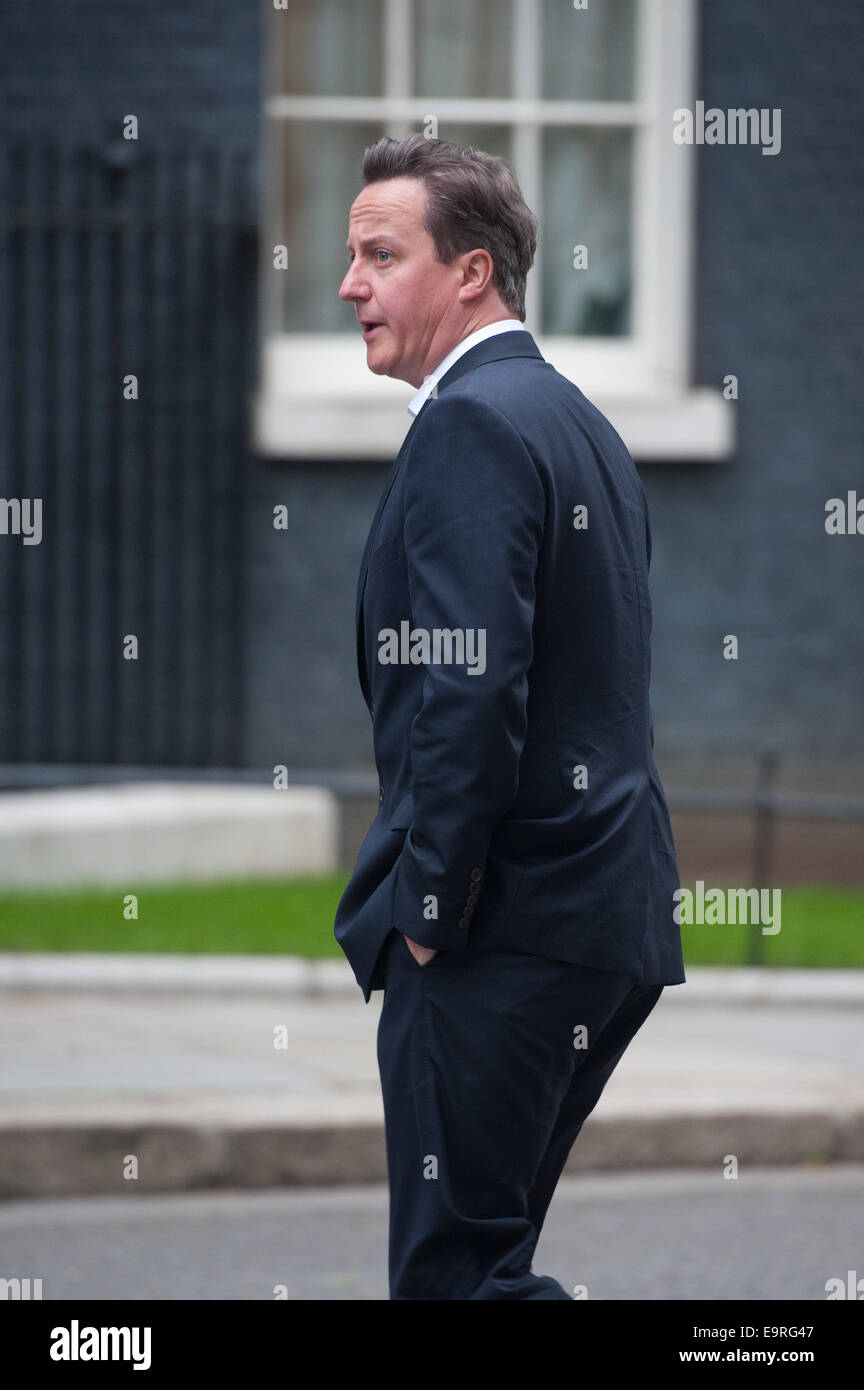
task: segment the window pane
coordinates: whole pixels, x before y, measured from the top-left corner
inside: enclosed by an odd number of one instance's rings
[[[507,126],[441,121],[438,126],[437,135],[441,139],[463,147],[469,147],[501,157],[510,162],[510,130]]]
[[[633,100],[634,91],[635,0],[591,0],[588,9],[575,10],[571,0],[543,0],[543,95],[550,100]]]
[[[549,129],[544,134],[544,194],[540,236],[542,251],[542,331],[547,334],[626,335],[630,330],[631,266],[630,212],[632,167],[632,137],[630,131]],[[574,269],[574,250],[578,245],[587,247],[587,269]]]
[[[383,50],[381,0],[292,0],[288,0],[287,9],[275,12],[269,22],[278,38],[275,68],[275,91],[277,95],[329,95],[356,96],[380,94],[382,86],[381,55]]]
[[[510,96],[511,90],[512,0],[415,0],[415,92],[422,97],[454,97],[485,98]]]
[[[350,205],[363,186],[362,163],[363,151],[386,132],[379,124],[296,121],[277,124],[277,152],[285,183],[282,225],[276,228],[273,240],[287,245],[289,269],[273,273],[282,289],[282,321],[286,332],[357,332],[353,306],[340,300],[337,293],[348,267],[347,237]]]

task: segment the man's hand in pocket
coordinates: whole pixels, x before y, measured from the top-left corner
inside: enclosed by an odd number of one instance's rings
[[[405,940],[413,956],[421,966],[426,964],[439,952],[435,949],[426,947],[405,936]]]

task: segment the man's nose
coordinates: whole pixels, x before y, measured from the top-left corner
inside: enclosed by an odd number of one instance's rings
[[[354,268],[350,267],[338,291],[339,297],[345,300],[363,299],[369,293],[365,289],[359,276],[355,274]]]

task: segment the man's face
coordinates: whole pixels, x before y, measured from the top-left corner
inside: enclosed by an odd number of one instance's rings
[[[427,189],[416,178],[401,177],[367,185],[350,207],[348,249],[350,266],[339,290],[340,297],[354,304],[367,348],[367,365],[372,372],[405,380],[417,388],[461,337],[464,309],[457,296],[463,280],[459,256],[448,266],[437,261],[433,241],[421,223]]]

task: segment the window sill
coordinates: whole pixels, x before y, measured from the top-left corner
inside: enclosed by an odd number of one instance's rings
[[[413,391],[408,386],[402,403],[334,392],[329,398],[259,393],[252,402],[252,447],[256,453],[270,458],[386,460],[396,456],[412,419],[406,407]],[[703,386],[673,395],[617,396],[596,393],[590,398],[617,429],[635,460],[673,462],[714,462],[730,458],[735,446],[735,409],[718,391]]]
[[[264,344],[259,387],[251,402],[251,446],[257,454],[268,458],[388,460],[397,454],[412,419],[407,407],[415,391],[408,383],[368,372],[362,347],[343,335],[276,335]],[[681,386],[672,375],[660,376],[648,355],[624,351],[610,340],[595,340],[590,346],[570,340],[537,338],[541,352],[609,418],[637,461],[712,462],[729,458],[734,451],[737,409],[717,388]]]

